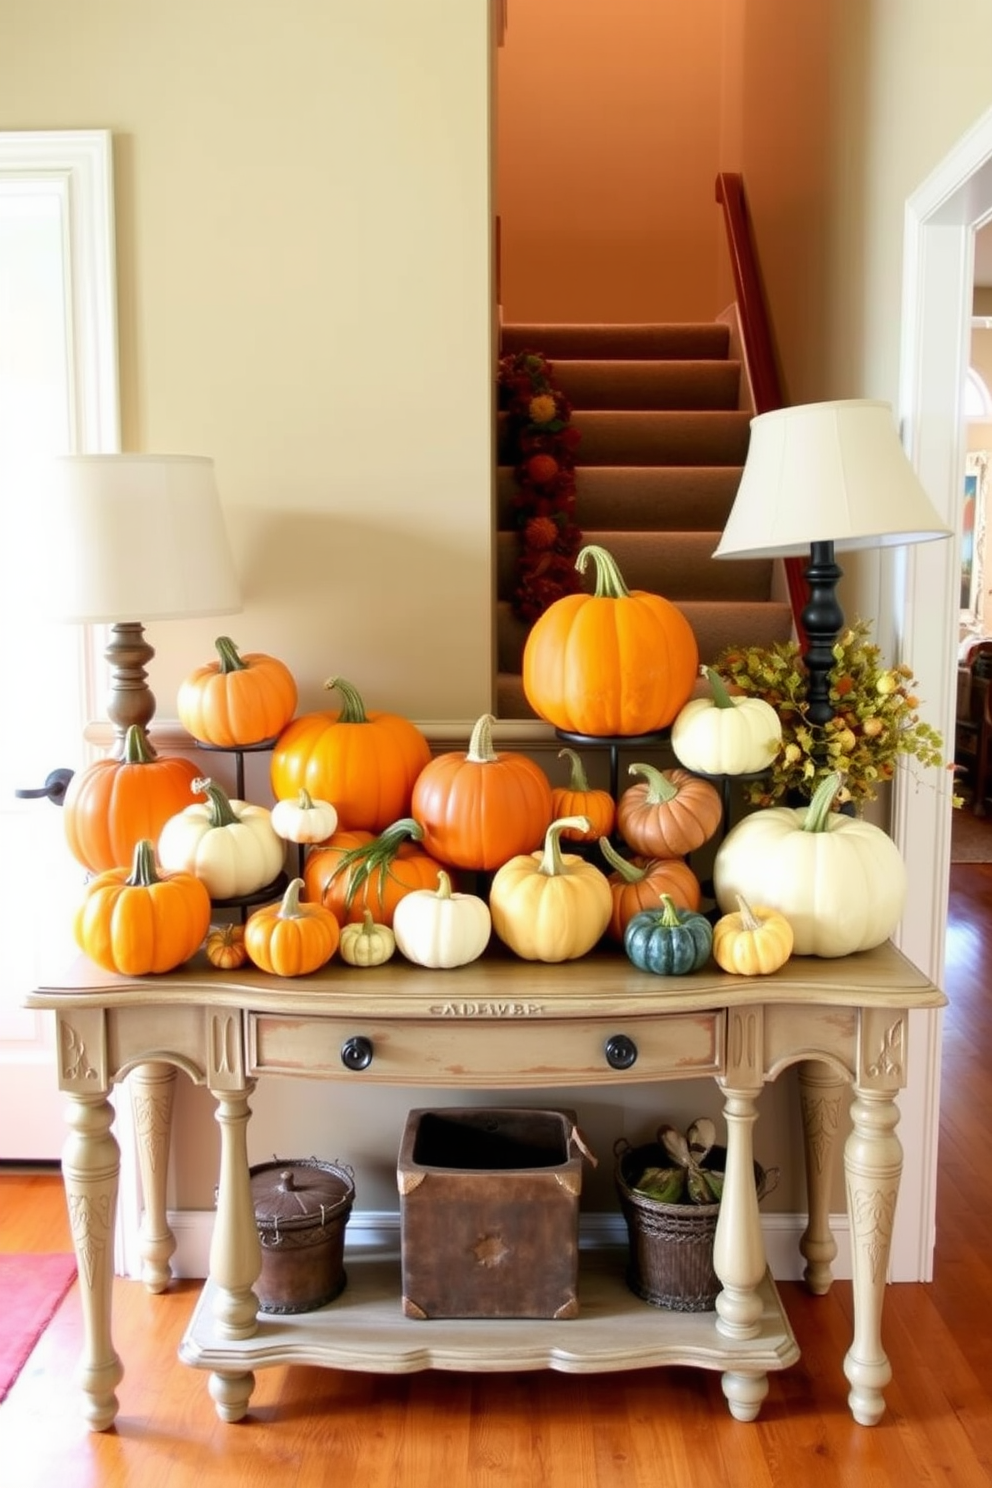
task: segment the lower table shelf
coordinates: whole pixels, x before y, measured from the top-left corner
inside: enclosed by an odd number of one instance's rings
[[[259,1314],[256,1334],[235,1342],[218,1337],[212,1309],[213,1283],[205,1284],[179,1351],[183,1363],[214,1372],[213,1395],[223,1420],[238,1420],[247,1410],[255,1369],[296,1363],[377,1373],[411,1373],[426,1369],[489,1372],[553,1369],[574,1373],[612,1372],[652,1366],[685,1365],[725,1371],[724,1389],[733,1414],[743,1420],[753,1419],[766,1392],[765,1373],[786,1367],[799,1359],[798,1347],[770,1274],[761,1283],[762,1312],[758,1336],[745,1340],[728,1339],[716,1329],[717,1313],[677,1313],[654,1307],[631,1294],[624,1280],[625,1251],[614,1247],[580,1252],[579,1316],[568,1320],[411,1320],[402,1315],[400,1255],[378,1251],[358,1256],[346,1253],[347,1286],[335,1301],[316,1311],[286,1315]]]

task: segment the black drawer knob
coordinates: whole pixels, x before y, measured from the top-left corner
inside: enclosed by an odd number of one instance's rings
[[[373,1043],[368,1037],[358,1035],[347,1038],[341,1049],[341,1061],[346,1068],[353,1071],[359,1071],[367,1069],[371,1064],[373,1057]]]
[[[606,1041],[605,1048],[606,1059],[611,1068],[619,1070],[630,1069],[634,1064],[638,1056],[637,1046],[633,1040],[624,1034],[614,1034]]]

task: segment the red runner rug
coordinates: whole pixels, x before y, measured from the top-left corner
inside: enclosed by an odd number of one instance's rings
[[[0,1402],[4,1399],[76,1276],[76,1263],[74,1255],[61,1253],[0,1253]]]

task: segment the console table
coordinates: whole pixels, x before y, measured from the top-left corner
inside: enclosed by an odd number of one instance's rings
[[[562,965],[527,964],[498,948],[470,966],[437,973],[399,961],[360,971],[335,960],[315,976],[283,981],[254,970],[219,972],[199,957],[169,976],[132,979],[109,977],[82,957],[63,983],[38,989],[27,1002],[56,1013],[59,1081],[70,1102],[63,1168],[86,1327],[81,1377],[88,1423],[97,1431],[113,1424],[122,1369],[112,1338],[113,1241],[119,1168],[109,1091],[131,1073],[145,1202],[142,1241],[145,1284],[154,1292],[168,1286],[174,1241],[166,1220],[166,1173],[176,1069],[210,1089],[221,1131],[220,1166],[208,1281],[179,1352],[184,1362],[210,1371],[210,1391],[222,1420],[237,1421],[248,1411],[256,1368],[296,1362],[369,1371],[557,1369],[585,1373],[681,1363],[720,1370],[729,1410],[739,1420],[754,1420],[767,1390],[767,1374],[795,1362],[799,1351],[766,1265],[753,1172],[752,1129],[761,1085],[798,1063],[806,1151],[808,1224],[800,1243],[812,1291],[828,1291],[836,1248],[829,1229],[830,1152],[843,1090],[852,1086],[851,1127],[844,1153],[853,1260],[854,1329],[844,1364],[853,1416],[866,1426],[880,1420],[891,1370],[880,1339],[883,1295],[902,1157],[895,1095],[905,1085],[909,1011],[943,1006],[945,995],[890,945],[844,959],[794,958],[773,977],[737,978],[712,969],[675,979],[639,972],[620,953],[599,953]],[[253,1286],[261,1270],[246,1151],[249,1099],[258,1078],[288,1076],[470,1090],[592,1086],[710,1077],[723,1090],[728,1164],[713,1257],[722,1288],[713,1313],[670,1313],[637,1299],[626,1287],[620,1250],[580,1253],[579,1316],[569,1320],[412,1320],[401,1316],[399,1258],[394,1254],[347,1255],[348,1285],[340,1300],[317,1311],[285,1316],[259,1314]]]

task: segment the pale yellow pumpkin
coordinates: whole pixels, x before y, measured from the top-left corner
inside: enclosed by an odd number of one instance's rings
[[[751,907],[743,896],[737,894],[738,910],[723,915],[714,926],[712,954],[717,963],[724,971],[747,976],[767,975],[776,971],[788,961],[794,945],[793,931],[786,917],[778,911],[765,906]]]
[[[574,828],[583,834],[590,829],[587,817],[563,817],[551,823],[546,832],[544,850],[513,857],[495,873],[490,889],[489,904],[494,929],[498,937],[523,959],[555,963],[583,956],[597,944],[611,920],[613,898],[606,874],[578,855],[561,853],[560,838],[563,829]]]

